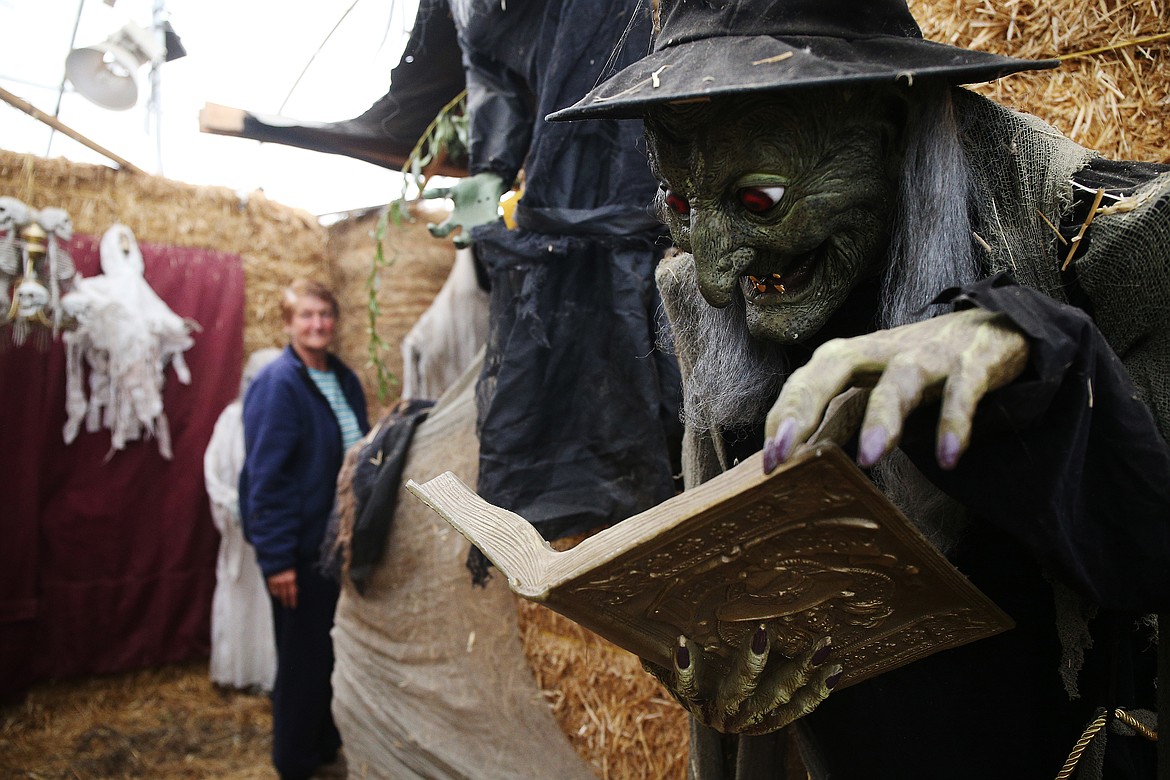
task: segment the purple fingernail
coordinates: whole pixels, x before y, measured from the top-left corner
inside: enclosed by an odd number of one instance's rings
[[[751,648],[753,653],[757,655],[761,655],[768,649],[768,635],[765,627],[761,626],[753,633]]]
[[[956,467],[960,452],[960,443],[957,434],[948,431],[940,440],[938,444],[937,457],[940,466],[946,470],[951,470]]]
[[[681,670],[685,670],[689,667],[691,662],[689,649],[685,644],[681,644],[676,649],[676,656],[675,660],[677,668]]]
[[[889,437],[887,429],[879,425],[868,429],[862,433],[859,445],[858,458],[859,465],[867,468],[873,465],[885,452]]]
[[[825,679],[825,685],[829,690],[833,690],[839,682],[843,674],[843,671],[839,670]]]
[[[763,451],[763,470],[765,474],[771,473],[780,464],[781,460],[779,456],[779,441],[773,437],[765,440]]]
[[[796,419],[791,417],[785,419],[779,427],[776,436],[773,441],[775,446],[775,456],[777,460],[777,465],[787,460],[793,448],[796,428]]]
[[[817,666],[823,665],[830,655],[832,650],[831,644],[826,644],[817,650],[812,657],[811,660],[812,665]]]

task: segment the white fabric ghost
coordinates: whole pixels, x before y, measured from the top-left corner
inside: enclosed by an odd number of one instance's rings
[[[280,350],[272,348],[255,351],[245,365],[240,395],[225,408],[218,419],[204,457],[204,475],[214,523],[221,536],[216,568],[216,582],[211,611],[211,650],[209,676],[213,683],[239,689],[256,688],[271,692],[275,674],[276,660],[271,605],[265,581],[256,561],[254,550],[242,535],[238,498],[238,478],[244,459],[244,439],[242,419],[242,399],[247,386],[257,373],[280,354]]]
[[[169,428],[163,406],[164,368],[170,362],[180,382],[189,385],[191,376],[182,353],[193,345],[189,324],[173,312],[147,283],[143,276],[144,262],[133,233],[124,225],[116,224],[107,230],[100,241],[101,275],[74,280],[74,289],[61,300],[67,313],[77,319],[77,328],[62,335],[66,346],[66,421],[63,432],[66,444],[75,440],[83,417],[89,432],[108,427],[114,451],[145,434],[156,437],[160,453],[169,460],[172,456]],[[89,396],[83,388],[83,358],[89,369]]]

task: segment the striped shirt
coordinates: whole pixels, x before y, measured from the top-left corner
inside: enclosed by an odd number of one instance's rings
[[[351,446],[363,437],[356,416],[345,398],[335,374],[329,370],[322,371],[306,366],[310,376],[328,402],[338,422],[341,432],[344,450],[348,450]]]

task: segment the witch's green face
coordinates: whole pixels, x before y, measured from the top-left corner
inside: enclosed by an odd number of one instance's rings
[[[652,166],[660,181],[659,211],[680,248],[693,254],[701,293],[712,306],[726,307],[737,294],[745,297],[747,323],[752,336],[787,343],[804,341],[820,329],[861,279],[878,271],[885,256],[895,193],[892,101],[858,93],[810,91],[794,95],[730,99],[657,110],[645,119]]]

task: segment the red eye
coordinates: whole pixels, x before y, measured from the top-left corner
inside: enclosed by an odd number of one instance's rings
[[[666,205],[677,214],[681,216],[687,216],[690,212],[690,205],[688,200],[672,192],[667,192],[665,199]]]
[[[784,195],[785,188],[781,186],[774,186],[770,187],[750,187],[739,190],[737,194],[740,201],[744,208],[753,213],[763,213],[773,208]]]

